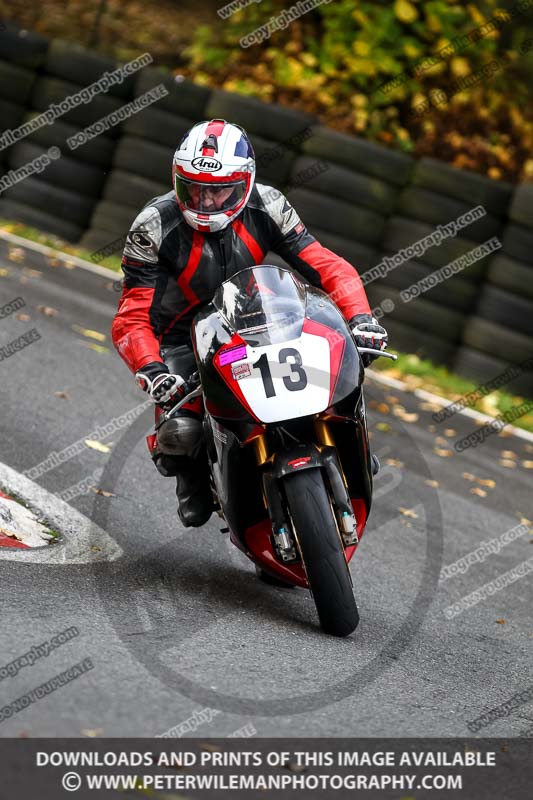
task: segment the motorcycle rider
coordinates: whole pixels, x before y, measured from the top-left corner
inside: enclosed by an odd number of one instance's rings
[[[143,389],[156,402],[156,423],[164,410],[172,407],[182,394],[185,381],[196,368],[190,337],[191,321],[201,305],[210,301],[219,285],[238,271],[262,263],[268,250],[279,254],[302,279],[331,295],[350,325],[358,345],[386,349],[387,332],[372,316],[365,291],[357,271],[345,260],[321,245],[309,232],[283,194],[272,187],[255,183],[255,155],[247,134],[240,126],[218,119],[197,123],[183,137],[173,158],[173,190],[148,202],[134,221],[127,236],[122,261],[125,282],[112,327],[113,343]],[[184,526],[202,526],[214,510],[202,429],[202,400],[197,397],[159,427],[156,436],[148,437],[152,458],[161,475],[177,477],[178,516]],[[380,467],[374,456],[374,471]]]

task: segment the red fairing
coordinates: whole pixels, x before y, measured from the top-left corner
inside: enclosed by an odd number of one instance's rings
[[[238,400],[241,405],[254,420],[258,421],[257,417],[253,412],[245,398],[238,381],[234,380],[231,368],[232,361],[221,363],[221,354],[240,345],[246,348],[246,343],[238,334],[234,334],[229,342],[225,344],[218,350],[213,359],[212,363],[227,386]],[[220,414],[220,409],[215,410],[215,407],[209,398],[206,401],[206,408],[210,413],[215,415]],[[228,412],[225,411],[226,417]]]
[[[130,289],[124,288],[119,302],[118,309],[111,326],[112,340],[117,350],[130,369],[134,373],[150,362],[157,361],[163,363],[160,354],[160,346],[152,327],[149,315],[154,293],[154,288],[139,287]]]
[[[357,271],[344,259],[323,246],[318,242],[314,242],[298,252],[298,258],[306,262],[319,273],[322,285],[324,289],[338,306],[347,320],[358,314],[372,314],[363,284]]]
[[[279,561],[274,554],[272,542],[272,523],[268,519],[257,523],[245,531],[245,542],[250,551],[246,553],[256,563],[291,583],[306,589],[308,584],[302,565],[298,563],[294,564],[284,564]]]
[[[304,570],[301,564],[284,564],[279,561],[274,554],[272,542],[272,526],[270,520],[266,519],[257,523],[245,531],[245,539],[247,551],[236,538],[232,536],[232,541],[256,563],[282,578],[296,585],[304,588],[308,586]],[[356,519],[356,528],[359,539],[363,536],[367,518],[367,511],[363,498],[352,498],[351,502]],[[344,548],[346,562],[350,561],[357,549],[358,545],[352,545]]]
[[[306,318],[303,327],[303,331],[327,339],[330,351],[330,389],[329,402],[332,403],[333,397],[340,373],[346,344],[345,339],[341,334],[325,325]]]

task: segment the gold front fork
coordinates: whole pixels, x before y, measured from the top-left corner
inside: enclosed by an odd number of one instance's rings
[[[267,444],[266,435],[263,433],[253,439],[254,445],[255,453],[258,465],[261,466],[268,460],[269,456],[268,448]]]
[[[337,447],[329,428],[327,420],[322,417],[317,417],[314,421],[315,431],[318,441],[322,446]],[[339,465],[345,486],[348,487],[346,476],[339,457],[338,459]]]
[[[253,439],[253,444],[258,466],[262,466],[267,462],[269,455],[266,437],[266,434],[262,433]],[[265,509],[268,509],[268,505],[263,485],[261,480],[261,490]]]
[[[314,422],[316,435],[318,440],[322,445],[327,446],[335,447],[335,443],[331,435],[327,422],[321,417],[317,417]]]

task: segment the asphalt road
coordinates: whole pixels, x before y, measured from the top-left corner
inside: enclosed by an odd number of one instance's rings
[[[434,426],[430,409],[413,396],[367,381],[371,441],[383,464],[367,531],[351,567],[362,620],[356,633],[344,641],[326,636],[319,630],[312,601],[307,591],[270,588],[257,581],[252,564],[229,544],[216,516],[201,530],[184,530],[177,521],[173,480],[160,477],[151,463],[143,440],[150,427],[150,412],[102,441],[112,445],[107,453],[89,448],[37,479],[49,491],[59,493],[99,469],[98,486],[115,496],[107,497],[89,491],[70,502],[101,525],[125,552],[121,560],[89,565],[17,563],[0,559],[0,667],[73,625],[80,631],[77,637],[0,682],[0,708],[88,656],[95,668],[1,723],[0,736],[155,736],[175,727],[208,706],[218,712],[197,718],[197,736],[227,736],[245,725],[260,736],[469,736],[466,723],[533,684],[532,656],[533,634],[531,573],[449,620],[443,609],[532,556],[531,535],[522,536],[461,574],[438,585],[440,569],[516,525],[521,517],[532,519],[532,474],[520,462],[533,459],[533,446],[516,437],[493,436],[482,446],[458,455],[452,441],[478,427],[473,420],[457,416],[446,425]],[[27,306],[0,322],[0,346],[35,326],[42,339],[1,363],[0,460],[23,472],[145,400],[109,341],[109,326],[118,295],[105,280],[0,246],[0,304],[22,296]],[[516,736],[533,725],[532,701],[483,729],[483,736]],[[513,451],[516,468],[501,466],[502,451]],[[105,334],[105,341],[90,339],[73,325]],[[464,477],[463,473],[496,483],[492,487]]]

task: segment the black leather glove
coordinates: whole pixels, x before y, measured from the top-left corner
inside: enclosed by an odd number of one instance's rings
[[[367,347],[380,350],[385,350],[388,343],[388,335],[386,329],[379,324],[378,320],[373,317],[369,314],[358,314],[349,321],[349,325],[358,347]],[[361,355],[364,366],[367,366],[379,356],[363,353]]]
[[[180,375],[171,374],[166,364],[159,362],[151,362],[136,373],[136,381],[140,388],[144,391],[150,394],[155,403],[165,410],[172,408],[179,400],[183,396],[185,381]]]

